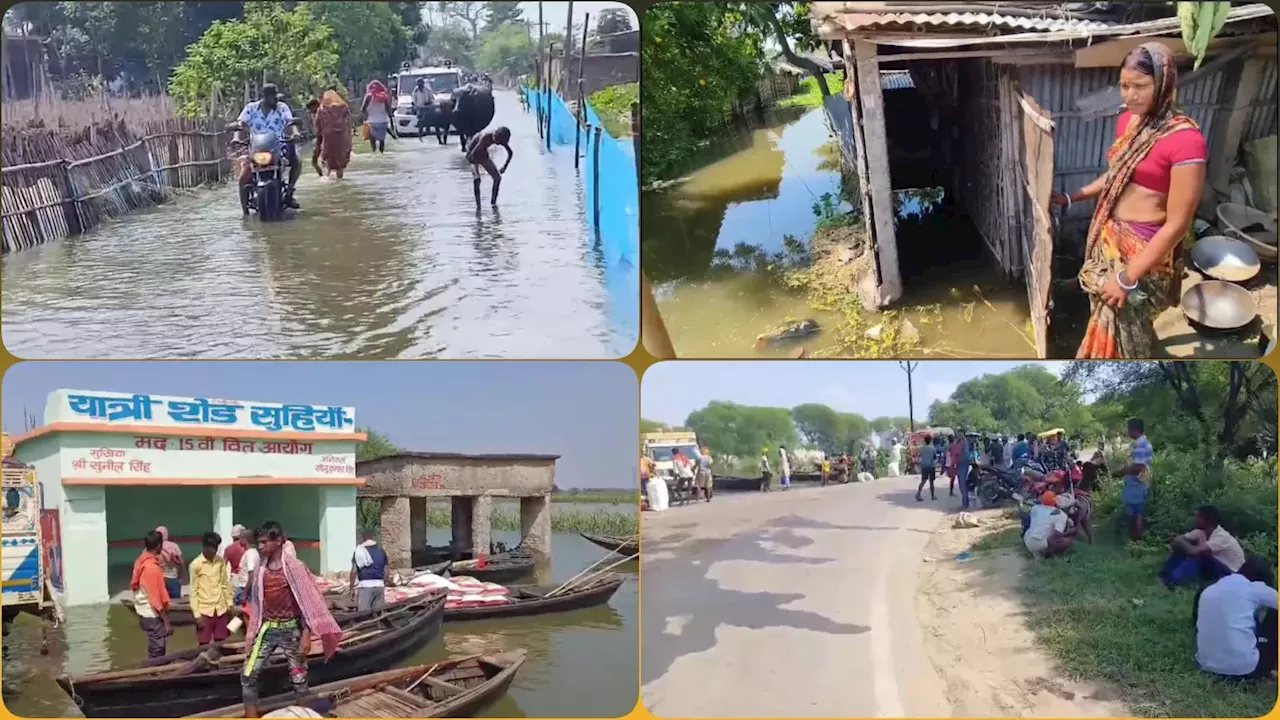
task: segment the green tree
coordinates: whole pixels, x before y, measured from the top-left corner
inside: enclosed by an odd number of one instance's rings
[[[690,156],[716,136],[720,122],[727,118],[734,101],[752,91],[761,75],[763,40],[759,33],[750,32],[741,9],[725,3],[670,2],[655,4],[646,11],[641,55],[642,69],[641,105],[645,138],[641,168],[646,183],[682,172]]]
[[[426,47],[428,57],[451,60],[456,66],[469,67],[474,66],[476,43],[474,39],[465,29],[452,25],[444,25],[432,28]]]
[[[640,430],[642,433],[657,432],[661,432],[669,430],[669,428],[666,424],[659,421],[648,419],[642,417],[640,421]]]
[[[495,71],[504,70],[516,75],[531,72],[536,62],[536,48],[521,25],[508,24],[482,36],[480,45],[475,55],[476,66],[487,71]]]
[[[841,433],[838,452],[854,452],[859,444],[871,434],[872,430],[870,422],[864,417],[855,413],[839,413]]]
[[[374,78],[384,78],[412,55],[413,29],[405,24],[390,3],[373,2],[321,1],[309,3],[318,20],[332,28],[337,43],[340,60],[339,74],[348,85],[365,83]]]
[[[844,439],[843,423],[839,413],[826,405],[810,403],[797,406],[790,411],[797,430],[803,439],[829,454],[838,453]]]
[[[369,428],[358,428],[358,430],[367,434],[368,438],[365,442],[360,444],[357,449],[356,458],[358,463],[398,454],[402,451],[389,440],[387,436],[376,430]]]
[[[738,4],[754,31],[770,39],[780,50],[787,62],[808,72],[815,81],[823,98],[831,94],[826,82],[826,70],[813,60],[796,52],[811,52],[824,46],[813,32],[810,19],[811,9],[809,2],[746,2]]]
[[[523,11],[517,2],[492,1],[484,3],[485,33],[493,33],[512,26],[518,27],[522,33],[526,33],[524,25]]]
[[[685,424],[696,433],[700,442],[715,449],[717,453],[742,457],[751,457],[758,453],[762,447],[776,448],[780,443],[794,448],[797,443],[797,431],[789,411],[783,408],[753,407],[722,401],[713,401],[705,407],[692,413]]]
[[[214,23],[188,51],[186,59],[178,66],[170,80],[169,89],[179,106],[179,112],[187,116],[199,116],[215,90],[224,100],[223,112],[237,109],[235,99],[244,86],[256,87],[266,78],[277,83],[286,94],[303,97],[312,96],[338,81],[339,47],[332,28],[318,21],[308,2],[288,11],[277,3],[246,3],[246,14],[243,19]]]

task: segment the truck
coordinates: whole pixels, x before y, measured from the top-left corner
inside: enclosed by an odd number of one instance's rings
[[[442,64],[415,68],[405,64],[397,75],[392,76],[390,87],[395,98],[394,116],[392,119],[397,135],[418,135],[417,117],[413,107],[412,95],[417,79],[422,78],[428,80],[437,102],[451,102],[454,94],[464,83],[464,73],[450,61],[444,60]]]
[[[4,496],[2,523],[0,527],[3,549],[0,559],[0,606],[3,618],[3,633],[7,635],[11,624],[19,614],[25,612],[46,620],[61,621],[62,614],[54,598],[49,570],[49,549],[56,545],[56,539],[43,537],[43,503],[35,469],[13,458],[13,444],[6,433],[0,439],[0,488]],[[43,641],[42,652],[47,652],[47,638]],[[47,632],[47,621],[42,630]]]
[[[643,433],[641,437],[643,453],[653,460],[656,474],[668,479],[674,475],[673,456],[673,450],[679,449],[681,453],[692,458],[698,446],[696,435],[693,431],[666,431]]]

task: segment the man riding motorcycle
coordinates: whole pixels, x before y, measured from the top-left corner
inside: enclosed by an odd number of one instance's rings
[[[294,190],[302,171],[302,167],[298,160],[295,144],[285,138],[296,140],[299,134],[295,119],[288,105],[279,99],[278,88],[273,84],[265,84],[261,90],[261,99],[246,105],[236,120],[237,128],[232,141],[233,145],[247,147],[248,138],[244,134],[274,133],[281,141],[281,152],[289,165],[288,185],[284,200],[287,206],[296,209],[300,207],[294,198]],[[242,200],[254,180],[249,155],[246,151],[238,157],[238,182]],[[248,210],[242,202],[246,215]]]

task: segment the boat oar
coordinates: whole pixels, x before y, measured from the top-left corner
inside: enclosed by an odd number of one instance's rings
[[[573,583],[579,578],[593,569],[598,565],[611,557],[611,555],[607,555],[599,559],[557,588],[550,593],[549,593],[544,597],[549,597],[554,595]]]
[[[440,663],[436,663],[428,668],[419,678],[406,688],[406,692],[411,692],[433,672],[440,666]]]
[[[582,573],[556,589],[544,596],[549,598],[559,593],[569,587],[573,585],[583,584],[589,581],[593,581],[597,578],[603,575],[613,568],[617,566],[635,559],[639,557],[639,552],[619,560],[592,574],[587,578],[581,582],[576,582]]]

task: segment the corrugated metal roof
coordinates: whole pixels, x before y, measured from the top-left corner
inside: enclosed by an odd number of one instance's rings
[[[908,70],[882,70],[880,74],[881,76],[881,85],[883,90],[894,90],[915,88],[914,83]]]
[[[876,42],[911,47],[947,47],[995,42],[1047,42],[1076,40],[1094,36],[1147,35],[1178,32],[1180,22],[1174,17],[1130,23],[1120,23],[1081,16],[1067,18],[1044,16],[1016,15],[978,10],[956,13],[895,12],[892,3],[858,2],[813,2],[811,16],[816,34],[825,39],[837,39],[851,33],[874,38],[877,32],[892,33],[915,32],[918,38],[887,38]],[[1273,10],[1261,2],[1232,7],[1227,22],[1235,22],[1275,15]],[[936,37],[931,30],[948,37]]]

